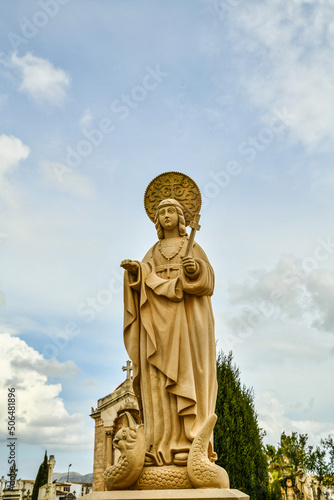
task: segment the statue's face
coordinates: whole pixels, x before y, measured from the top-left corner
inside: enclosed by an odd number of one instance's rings
[[[159,209],[159,221],[163,229],[168,230],[172,230],[176,227],[178,226],[178,214],[176,209],[174,206],[170,205],[171,206],[166,206]]]
[[[291,487],[292,485],[292,480],[290,479],[288,479],[286,483],[288,487]]]

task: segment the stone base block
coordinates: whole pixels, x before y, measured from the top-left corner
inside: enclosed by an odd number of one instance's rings
[[[177,489],[155,490],[126,490],[104,491],[93,492],[80,498],[80,500],[167,500],[165,499],[177,500],[249,500],[249,496],[241,491],[234,489]]]

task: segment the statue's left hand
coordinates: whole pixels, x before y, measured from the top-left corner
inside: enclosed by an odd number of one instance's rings
[[[198,265],[193,257],[187,256],[189,257],[183,257],[182,260],[182,265],[185,270],[186,274],[193,275],[197,272],[198,275],[199,267]]]

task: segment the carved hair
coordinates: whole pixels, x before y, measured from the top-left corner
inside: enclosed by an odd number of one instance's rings
[[[179,236],[183,236],[187,235],[184,215],[183,212],[182,207],[178,201],[174,199],[166,199],[161,201],[157,208],[155,216],[155,225],[157,232],[159,240],[164,239],[164,234],[163,229],[159,221],[159,210],[163,207],[167,206],[171,206],[175,207],[178,215],[179,231]]]

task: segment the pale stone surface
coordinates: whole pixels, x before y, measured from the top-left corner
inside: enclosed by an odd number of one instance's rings
[[[296,476],[295,483],[297,489],[301,500],[313,500],[313,496],[310,477],[309,477],[303,469],[299,469]]]
[[[93,476],[93,491],[105,491],[104,479],[103,476],[106,469],[117,462],[120,455],[119,450],[112,445],[113,440],[121,425],[121,414],[127,411],[137,417],[139,416],[138,403],[134,393],[129,371],[127,371],[127,377],[123,384],[110,394],[98,400],[97,408],[92,408],[91,416],[95,421],[94,461]]]
[[[31,499],[32,494],[35,481],[33,480],[28,480],[18,479],[16,483],[16,488],[14,489],[20,491],[20,500],[27,500]],[[1,478],[1,484],[3,479],[4,481],[4,477]],[[1,491],[0,497],[2,497],[2,490]],[[0,499],[3,500],[2,498]]]
[[[118,490],[102,492],[93,492],[81,498],[84,500],[163,500],[167,499],[176,500],[215,500],[219,499],[230,500],[248,500],[249,496],[244,493],[234,489],[216,489],[209,488],[205,489],[189,489],[145,490]]]
[[[147,252],[143,261],[123,260],[120,266],[125,269],[124,286],[124,340],[126,349],[133,364],[133,387],[138,399],[145,437],[142,467],[135,480],[129,470],[136,444],[126,442],[139,431],[135,424],[133,430],[126,428],[122,429],[122,446],[125,451],[119,462],[106,470],[105,480],[108,490],[115,490],[118,484],[125,489],[130,488],[151,490],[194,488],[229,488],[229,479],[225,470],[213,463],[217,457],[213,450],[213,429],[216,419],[214,412],[217,392],[215,335],[211,298],[214,288],[214,272],[203,250],[194,240],[195,231],[200,229],[199,222],[200,193],[195,183],[188,177],[176,172],[164,173],[152,181],[145,194],[145,206],[151,220],[155,222],[159,241]],[[192,229],[189,238],[186,231],[186,220]]]
[[[214,272],[204,252],[196,242],[192,249],[192,256],[185,257],[187,246],[183,213],[177,200],[168,199],[160,203],[157,212],[157,227],[159,240],[148,252],[142,262],[126,260],[121,265],[126,269],[124,290],[125,312],[124,337],[126,347],[134,368],[134,390],[142,406],[144,421],[147,460],[158,466],[186,463],[191,445],[201,426],[214,411],[217,391],[214,323],[211,302],[214,286]],[[211,440],[208,455],[214,459]]]
[[[56,463],[54,455],[50,455],[48,462],[47,461],[48,467],[48,484],[52,484],[53,480],[53,470]]]
[[[16,488],[12,489],[14,490],[4,488],[6,489],[3,490],[3,495],[1,500],[21,500],[21,491]]]
[[[145,442],[143,425],[137,425],[135,421],[127,411],[122,417],[123,425],[116,435],[113,443],[121,453],[119,461],[115,464],[107,468],[104,474],[104,481],[108,490],[127,489],[142,489],[151,490],[162,489],[207,488],[229,488],[229,479],[225,470],[211,462],[208,457],[208,445],[217,416],[213,414],[209,417],[200,429],[191,446],[186,466],[175,465],[157,466],[144,466],[145,454]]]
[[[44,485],[39,488],[38,495],[38,500],[56,500],[56,485],[53,481],[53,470],[56,463],[54,455],[50,455],[50,456],[47,463],[48,465],[48,482]]]
[[[230,484],[228,475],[224,468],[218,466],[210,461],[208,457],[208,446],[210,437],[217,419],[216,415],[212,414],[204,423],[195,438],[190,449],[187,465],[187,470],[189,478],[193,487],[198,488],[229,488]]]
[[[217,391],[215,334],[211,298],[214,288],[214,272],[203,250],[194,240],[195,233],[199,228],[200,191],[192,179],[178,172],[168,172],[156,177],[149,185],[145,194],[145,208],[150,218],[155,224],[159,240],[147,253],[142,261],[122,260],[121,267],[125,268],[124,285],[124,340],[126,349],[133,364],[133,387],[138,400],[142,427],[127,417],[127,427],[123,427],[117,435],[116,446],[122,451],[120,460],[105,471],[105,484],[109,490],[123,489],[150,490],[145,496],[139,495],[133,498],[151,498],[154,491],[175,491],[170,498],[177,498],[175,490],[191,492],[195,489],[215,488],[216,493],[212,498],[225,498],[216,494],[229,488],[229,479],[225,470],[213,463],[217,457],[213,450],[213,428],[216,421],[215,408]],[[134,459],[141,454],[136,446],[143,430],[142,465]],[[186,222],[192,229],[189,237],[186,231]],[[184,493],[186,498],[192,498],[191,493]],[[130,366],[123,368],[129,375]]]
[[[283,498],[283,500],[296,500],[296,495],[293,484],[292,479],[288,479],[286,483],[286,487],[284,489],[284,493],[282,494]]]
[[[120,457],[117,463],[107,468],[104,474],[104,481],[108,490],[126,488],[134,483],[137,479],[142,470],[145,456],[145,442],[143,425],[137,425],[130,413],[126,412],[122,417],[123,427],[116,433],[114,440],[114,446],[120,451]]]
[[[0,494],[1,497],[3,492],[3,491],[5,483],[6,483],[4,476],[2,476],[1,479]]]

